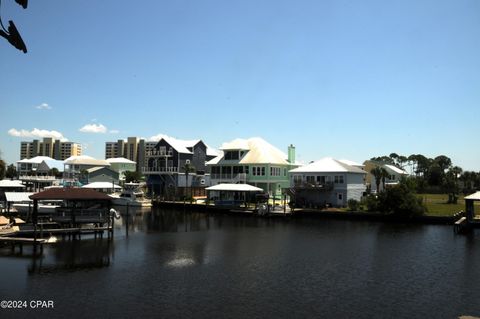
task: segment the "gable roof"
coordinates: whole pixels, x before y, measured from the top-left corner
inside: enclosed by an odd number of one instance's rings
[[[160,139],[157,143],[161,141],[162,140],[166,141],[169,145],[177,151],[177,152],[185,154],[193,154],[193,152],[188,149],[193,147],[199,143],[201,142],[205,145],[207,150],[206,152],[208,156],[216,156],[218,155],[217,151],[206,144],[201,140],[200,139],[192,140],[182,140],[171,137],[165,136]]]
[[[289,171],[292,173],[315,173],[324,172],[329,173],[340,172],[338,173],[344,172],[362,174],[366,174],[366,172],[361,169],[357,167],[346,164],[338,160],[334,159],[330,157],[326,157],[302,167],[297,168]]]

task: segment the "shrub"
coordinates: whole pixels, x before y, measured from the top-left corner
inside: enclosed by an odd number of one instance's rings
[[[378,199],[378,211],[388,214],[392,214],[400,216],[409,217],[416,216],[424,214],[426,210],[423,204],[422,198],[418,198],[415,193],[404,184],[399,184],[399,185],[389,188],[385,191],[379,194]]]
[[[353,199],[349,199],[347,203],[348,207],[349,210],[352,211],[357,211],[359,208],[359,202],[357,200]]]

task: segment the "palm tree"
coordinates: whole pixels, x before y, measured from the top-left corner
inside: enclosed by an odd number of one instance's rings
[[[388,172],[385,168],[382,167],[381,170],[381,176],[383,188],[384,191],[386,188],[386,178],[388,178],[390,176]]]
[[[188,182],[189,173],[191,173],[195,172],[195,167],[189,163],[185,163],[185,165],[181,168],[184,170],[186,179],[186,185],[187,189],[189,189]]]
[[[370,173],[375,177],[375,181],[377,193],[379,192],[380,184],[382,176],[382,169],[378,166],[377,166],[372,169],[371,169]]]

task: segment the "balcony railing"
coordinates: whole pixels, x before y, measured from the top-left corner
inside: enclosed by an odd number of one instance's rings
[[[247,175],[246,173],[241,173],[237,174],[210,174],[211,180],[224,181],[230,181],[234,183],[240,182],[244,182],[245,184]]]
[[[149,174],[168,173],[176,173],[178,172],[178,168],[176,167],[143,167],[142,170],[143,174]]]
[[[147,151],[146,153],[146,157],[156,157],[154,156],[163,157],[173,156],[173,151],[159,151],[153,150],[155,151]]]
[[[55,181],[57,177],[53,176],[37,176],[21,175],[20,177],[19,175],[19,180],[26,181]]]
[[[328,191],[333,189],[334,187],[334,183],[332,182],[328,182],[322,183],[316,182],[296,181],[294,185],[294,188],[299,189],[313,189],[324,190]]]

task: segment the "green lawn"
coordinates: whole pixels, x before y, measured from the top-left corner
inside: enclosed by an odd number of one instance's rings
[[[427,211],[426,215],[437,216],[451,216],[457,212],[465,210],[464,196],[460,194],[457,204],[447,204],[448,198],[448,194],[419,194],[419,196],[423,198],[423,204],[427,207],[428,211]],[[479,208],[477,209],[480,213],[480,206],[476,204]]]

